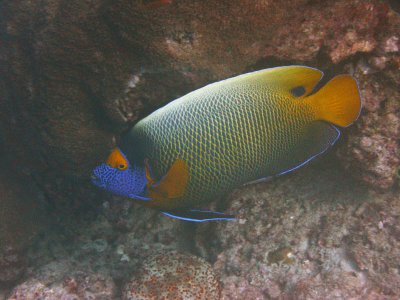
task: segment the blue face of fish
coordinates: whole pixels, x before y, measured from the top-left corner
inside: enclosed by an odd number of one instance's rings
[[[123,153],[117,147],[111,153],[106,162],[95,168],[92,175],[92,180],[95,185],[116,194],[137,200],[148,201],[156,199],[172,198],[181,196],[187,184],[188,176],[188,171],[186,163],[182,160],[177,159],[160,182],[156,182],[151,176],[148,162],[144,161],[144,167],[131,166]],[[202,222],[214,220],[234,220],[233,216],[217,212],[195,210],[175,210],[161,211],[166,215],[178,219],[197,222]],[[146,187],[151,186],[150,192]],[[172,189],[168,189],[171,187],[171,182],[173,182]],[[146,197],[151,196],[152,198]]]
[[[140,200],[147,200],[147,198],[143,197],[146,187],[147,180],[146,178],[145,169],[133,166],[130,166],[128,161],[117,147],[110,155],[106,163],[104,163],[95,168],[92,175],[92,181],[95,185],[108,191],[123,196],[133,198]]]

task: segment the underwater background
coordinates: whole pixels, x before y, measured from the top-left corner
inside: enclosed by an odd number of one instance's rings
[[[2,0],[0,8],[0,299],[180,299],[400,299],[400,13],[398,1],[368,0],[273,0],[52,0],[34,1]],[[172,100],[209,83],[256,70],[285,65],[304,65],[324,70],[324,83],[338,73],[352,74],[358,81],[363,108],[360,118],[353,126],[343,130],[343,136],[329,152],[301,169],[271,181],[240,187],[208,208],[235,214],[239,221],[196,224],[173,219],[121,197],[114,196],[93,186],[90,177],[93,168],[105,159],[123,133],[148,114]]]

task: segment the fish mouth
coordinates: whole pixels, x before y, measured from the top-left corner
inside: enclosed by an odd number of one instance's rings
[[[91,177],[91,182],[98,187],[103,188],[107,187],[106,186],[106,184],[98,177],[94,174],[92,174]]]

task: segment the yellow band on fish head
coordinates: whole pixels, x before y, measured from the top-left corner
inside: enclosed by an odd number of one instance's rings
[[[122,152],[121,152],[119,148],[114,148],[107,159],[106,163],[110,166],[114,168],[116,168],[120,170],[126,170],[128,167],[129,163]]]

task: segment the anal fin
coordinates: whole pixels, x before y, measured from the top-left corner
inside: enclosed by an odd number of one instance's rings
[[[275,164],[270,174],[274,177],[283,175],[298,169],[324,153],[337,141],[340,136],[340,131],[334,126],[328,123],[321,121],[314,121],[308,128],[304,134],[305,137],[302,143],[297,146],[295,150],[285,154],[282,159]]]
[[[133,194],[131,194],[130,193],[129,198],[136,200],[144,201],[148,201],[152,200],[151,198],[137,195]]]
[[[264,177],[254,180],[244,183],[243,186],[246,186],[255,184],[263,182],[268,182],[274,179],[274,176],[266,176],[268,177]]]
[[[204,210],[197,210],[193,209],[191,210],[175,210],[162,212],[163,214],[168,216],[174,218],[187,221],[196,222],[218,221],[221,220],[235,220],[235,216],[219,212],[216,212]]]

